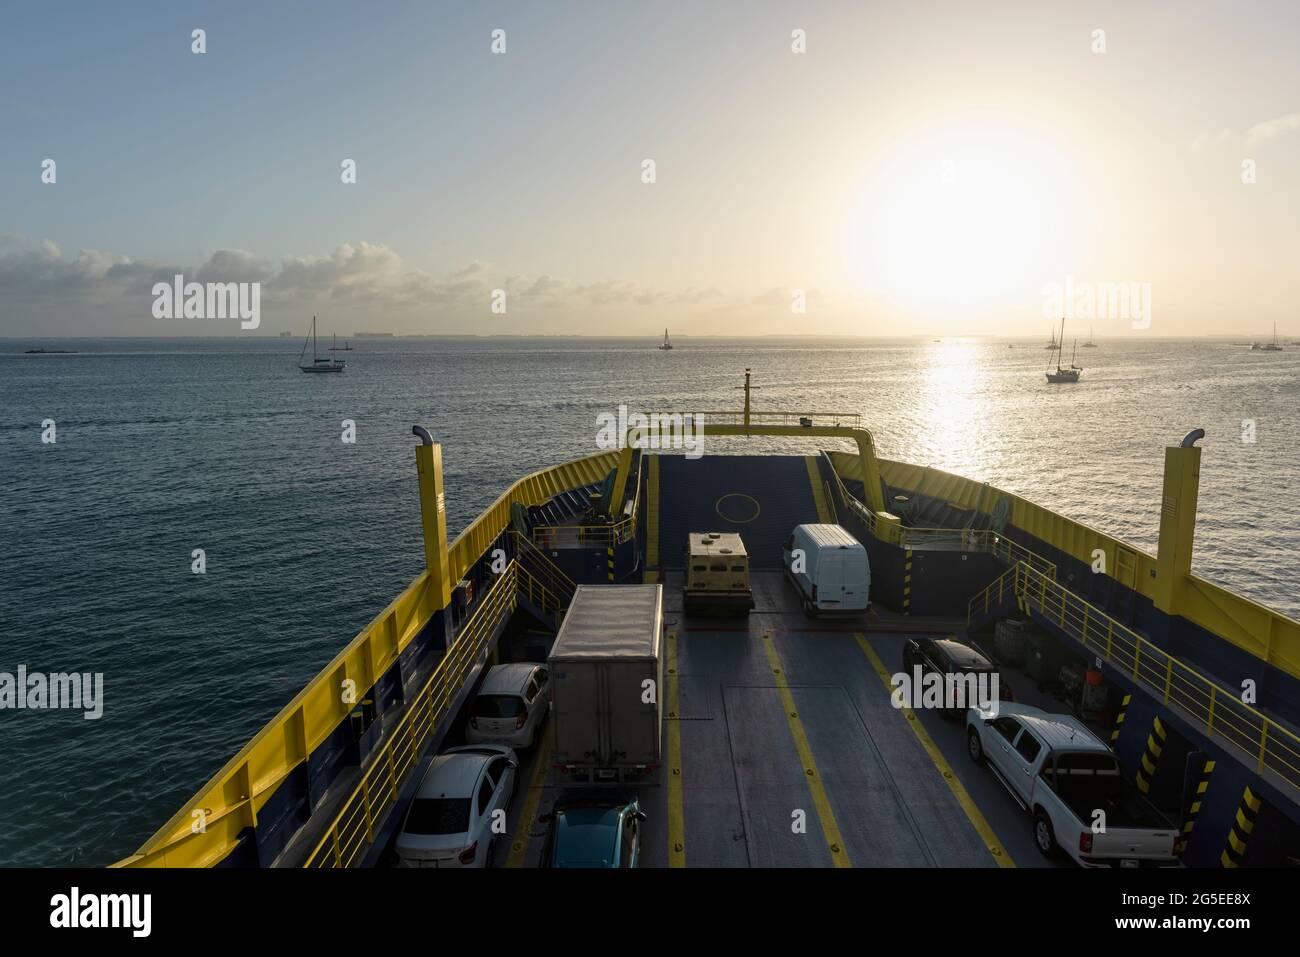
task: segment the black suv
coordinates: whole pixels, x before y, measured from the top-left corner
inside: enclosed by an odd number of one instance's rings
[[[999,701],[1014,701],[1009,684],[1004,680],[995,666],[978,651],[967,645],[950,638],[939,639],[917,638],[905,642],[903,654],[904,671],[911,677],[916,665],[920,665],[923,676],[931,672],[941,675],[975,675],[997,675]],[[966,708],[976,702],[965,702],[961,683],[956,685],[956,706],[942,708],[940,713],[946,718],[956,719],[964,715]]]

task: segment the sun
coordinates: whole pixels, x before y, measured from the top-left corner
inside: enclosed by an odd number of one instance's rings
[[[1068,163],[1050,146],[1013,131],[963,128],[940,131],[899,145],[870,171],[849,224],[845,245],[847,271],[860,292],[884,300],[906,312],[931,314],[938,318],[987,315],[991,308],[1013,308],[1012,303],[1040,302],[1042,286],[1057,270],[1064,250],[1072,244],[1068,226],[1075,213],[1075,192]]]

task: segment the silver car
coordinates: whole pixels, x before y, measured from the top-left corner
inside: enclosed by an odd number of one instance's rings
[[[400,867],[485,867],[490,863],[495,840],[505,834],[505,815],[517,785],[518,763],[513,751],[506,746],[483,744],[451,748],[435,757],[419,786],[396,842]]]
[[[515,748],[527,748],[532,746],[549,709],[549,675],[546,666],[534,663],[511,663],[493,666],[488,672],[478,693],[470,706],[468,723],[465,734],[466,740],[474,743],[491,742],[505,744]]]

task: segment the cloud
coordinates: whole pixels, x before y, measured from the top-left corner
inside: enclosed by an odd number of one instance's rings
[[[1263,144],[1296,131],[1300,129],[1300,113],[1293,112],[1256,124],[1247,130],[1245,136],[1245,148],[1248,153],[1253,151]]]
[[[1199,152],[1212,143],[1223,144],[1234,136],[1234,131],[1227,128],[1222,128],[1216,131],[1201,131],[1193,140],[1190,147],[1192,152]]]
[[[636,284],[622,280],[605,280],[576,287],[573,293],[593,305],[605,305],[625,303],[630,301],[636,290]]]
[[[33,243],[16,236],[0,236],[0,305],[9,300],[39,303],[42,309],[54,306],[75,315],[80,307],[116,305],[121,316],[147,316],[154,282],[171,282],[178,273],[191,282],[261,282],[263,303],[298,310],[312,302],[346,304],[357,316],[405,314],[415,317],[456,314],[463,320],[488,307],[493,287],[508,289],[512,309],[611,309],[616,308],[682,310],[708,303],[723,309],[730,300],[715,287],[662,290],[618,278],[578,284],[552,275],[491,277],[491,267],[478,259],[441,275],[408,267],[389,245],[364,241],[342,244],[325,256],[287,256],[277,264],[244,249],[219,249],[198,265],[139,260],[95,250],[83,250],[71,258],[52,240]],[[733,305],[739,307],[752,300],[738,298]],[[775,298],[788,303],[787,290]]]
[[[1300,113],[1289,113],[1256,124],[1248,129],[1242,135],[1242,148],[1246,154],[1251,154],[1263,144],[1300,130]],[[1216,131],[1202,131],[1192,141],[1190,146],[1191,152],[1200,152],[1212,143],[1219,145],[1224,145],[1239,135],[1234,129],[1222,128]]]
[[[457,279],[463,278],[478,274],[486,268],[485,264],[477,260],[471,262],[461,269],[456,271],[451,274],[452,278]]]

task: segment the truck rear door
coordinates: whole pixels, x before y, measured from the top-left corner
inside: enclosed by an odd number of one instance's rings
[[[610,663],[607,672],[607,701],[609,733],[607,760],[613,764],[649,765],[657,763],[659,737],[657,699],[658,689],[653,687],[654,671],[653,662],[629,660]],[[645,684],[648,678],[653,685],[648,689]]]
[[[844,581],[844,570],[842,557],[837,551],[830,549],[823,549],[820,557],[817,586],[817,604],[819,608],[835,609],[841,605],[843,599]]]
[[[1132,866],[1137,866],[1138,861],[1145,859],[1171,859],[1175,857],[1174,847],[1177,836],[1177,830],[1156,831],[1128,828],[1113,828],[1094,834],[1092,850],[1087,856],[1092,859],[1118,860],[1122,866],[1130,861]]]
[[[600,665],[592,662],[568,660],[554,661],[552,669],[554,756],[556,762],[563,764],[589,764],[598,761],[601,750],[600,740],[603,723],[600,719]]]

